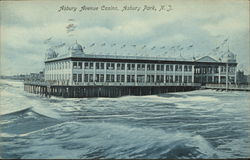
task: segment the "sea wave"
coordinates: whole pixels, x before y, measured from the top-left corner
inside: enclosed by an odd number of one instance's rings
[[[21,150],[23,156],[19,158],[218,158],[221,153],[217,151],[210,145],[208,141],[201,136],[183,132],[167,132],[163,130],[144,127],[132,127],[120,124],[106,123],[92,123],[86,124],[78,122],[65,122],[33,132],[27,133],[23,136],[29,137],[30,141],[27,145],[31,145],[33,148],[29,148],[29,152],[25,149]],[[16,145],[20,145],[17,142]],[[21,154],[20,152],[15,154]]]

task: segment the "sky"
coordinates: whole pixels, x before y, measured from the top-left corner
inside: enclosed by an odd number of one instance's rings
[[[232,52],[237,55],[238,69],[243,70],[248,74],[250,73],[249,24],[249,2],[246,0],[191,0],[158,0],[154,1],[146,0],[139,0],[135,1],[129,0],[108,0],[104,2],[100,0],[64,1],[0,1],[0,11],[1,15],[0,24],[0,37],[1,75],[27,74],[41,71],[44,67],[44,60],[49,48],[54,48],[59,55],[66,54],[68,47],[73,45],[76,41],[84,47],[85,54],[100,54],[127,55],[131,56],[136,55],[143,56],[185,58],[200,57],[208,55],[216,59],[223,56],[228,49]],[[98,10],[80,10],[85,7],[98,7]],[[101,10],[103,6],[111,8],[117,8],[114,10]],[[160,10],[161,6],[164,6],[164,10]],[[64,5],[64,10],[60,10]]]

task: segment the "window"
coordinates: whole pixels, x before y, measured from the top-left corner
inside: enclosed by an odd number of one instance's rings
[[[113,63],[111,63],[111,68],[109,69],[114,70],[115,66],[115,64]]]
[[[121,70],[125,70],[125,64],[121,64]]]
[[[100,74],[100,82],[104,82],[104,74]]]
[[[89,82],[93,82],[93,74],[89,74]]]
[[[157,65],[157,71],[161,70],[160,69],[160,65]]]
[[[110,63],[107,63],[106,65],[106,69],[109,70],[111,66]]]
[[[131,82],[130,79],[131,78],[130,75],[127,75],[127,81],[128,83]]]
[[[120,82],[120,75],[117,75],[117,80],[115,81]]]
[[[77,80],[77,74],[73,74],[73,81],[76,82]]]
[[[151,64],[151,70],[155,70],[155,65],[153,64]]]
[[[73,62],[73,68],[76,69],[77,67],[77,62]]]
[[[81,69],[82,69],[82,62],[78,62],[78,68]]]
[[[100,67],[99,63],[97,61],[96,63],[96,69],[99,69]]]
[[[90,62],[90,69],[93,69],[93,62]]]
[[[164,71],[164,65],[161,65],[161,71]]]
[[[131,64],[127,64],[127,70],[131,70]]]
[[[110,74],[107,74],[106,77],[106,81],[109,82],[110,82]]]
[[[141,70],[141,64],[137,64],[137,70]]]
[[[185,64],[184,69],[184,71],[188,71],[188,68]]]
[[[124,82],[125,80],[125,75],[121,75],[121,82]]]
[[[117,70],[120,70],[121,68],[121,67],[120,63],[117,63]]]
[[[104,69],[104,63],[101,63],[101,69]]]
[[[111,82],[114,82],[114,75],[111,75]]]
[[[148,63],[147,68],[148,71],[151,70],[151,65],[149,64]]]
[[[98,74],[96,74],[96,82],[100,82],[100,75]]]
[[[166,71],[169,71],[169,65],[166,65]]]
[[[192,66],[190,64],[188,67],[188,71],[192,71]]]
[[[134,70],[135,70],[135,64],[132,64],[132,65],[131,69]]]
[[[146,82],[149,83],[150,81],[150,75],[147,75],[147,79]]]
[[[87,69],[89,69],[89,63],[87,62],[84,63],[84,68]]]
[[[88,82],[88,74],[85,74],[84,77],[84,82]]]
[[[135,77],[136,76],[132,75],[131,80],[131,82],[135,82]]]
[[[142,70],[145,70],[145,64],[142,64]]]
[[[82,82],[82,74],[78,74],[78,82]]]
[[[151,75],[150,81],[153,83],[155,81],[154,78],[155,80],[154,75]]]

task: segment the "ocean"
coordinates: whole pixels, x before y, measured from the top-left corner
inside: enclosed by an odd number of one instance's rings
[[[0,116],[0,158],[19,158],[23,159],[30,158],[102,158],[131,158],[135,159],[140,158],[151,158],[155,159],[168,158],[174,159],[199,158],[245,158],[250,157],[250,92],[201,90],[187,92],[169,93],[157,95],[141,96],[127,96],[116,98],[62,98],[54,97],[48,98],[33,94],[28,93],[23,91],[23,83],[19,81],[7,80],[1,80],[0,86],[1,90],[0,103],[1,103]]]

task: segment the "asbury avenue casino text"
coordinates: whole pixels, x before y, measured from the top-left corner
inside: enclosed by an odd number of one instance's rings
[[[236,83],[236,66],[237,68],[236,56],[228,50],[223,59],[217,60],[209,56],[205,56],[198,59],[171,58],[157,57],[127,56],[101,55],[93,55],[85,54],[82,46],[76,42],[68,50],[68,54],[60,55],[53,50],[49,48],[45,61],[45,82],[36,83],[29,82],[25,83],[24,87],[27,91],[40,94],[67,97],[115,97],[127,95],[146,95],[164,93],[169,92],[186,91],[198,89],[203,85],[210,84],[232,84]]]

